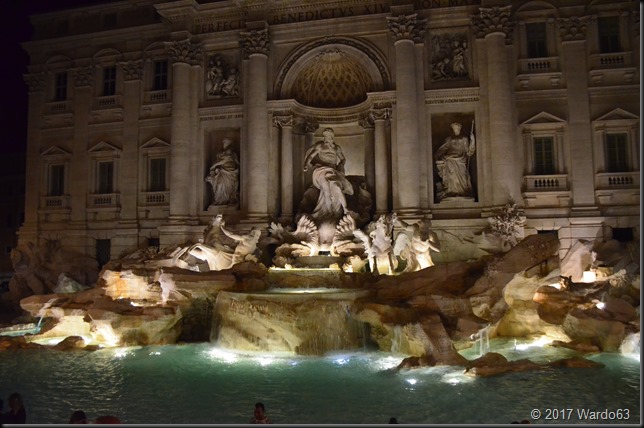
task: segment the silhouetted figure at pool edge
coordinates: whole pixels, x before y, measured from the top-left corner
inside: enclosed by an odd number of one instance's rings
[[[9,411],[3,415],[3,424],[26,424],[26,411],[24,407],[22,398],[20,394],[16,392],[10,395],[8,399]]]
[[[268,417],[265,413],[265,405],[261,402],[257,402],[255,405],[254,414],[250,421],[250,424],[270,424],[272,423]]]
[[[88,419],[84,411],[80,410],[78,410],[73,412],[70,418],[68,423],[71,424],[89,424]]]
[[[397,418],[395,417],[391,417],[389,420],[389,424],[398,424]]]

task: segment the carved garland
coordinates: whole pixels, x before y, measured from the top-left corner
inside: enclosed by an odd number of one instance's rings
[[[89,66],[85,67],[79,67],[74,70],[74,82],[76,87],[89,86],[93,85],[94,73],[95,71],[93,66]]]
[[[137,80],[141,80],[143,75],[143,69],[142,60],[132,61],[124,62],[120,64],[123,71],[124,79],[126,81]]]
[[[559,30],[562,41],[585,40],[586,36],[586,28],[590,17],[572,17],[570,18],[558,18],[558,24]]]
[[[24,74],[23,78],[28,87],[29,92],[39,92],[44,90],[45,84],[45,73],[31,73],[29,74]]]

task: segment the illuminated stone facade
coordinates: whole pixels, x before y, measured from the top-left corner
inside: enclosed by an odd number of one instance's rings
[[[30,92],[25,221],[19,233],[22,243],[53,239],[105,261],[140,245],[170,245],[197,239],[212,216],[222,212],[228,225],[243,231],[272,222],[292,223],[311,177],[301,170],[305,152],[331,126],[346,158],[346,175],[364,176],[374,202],[373,215],[394,212],[407,221],[428,218],[445,246],[435,260],[471,259],[467,244],[510,199],[524,209],[526,234],[556,230],[564,252],[577,239],[611,238],[613,232],[639,239],[640,162],[639,5],[634,1],[571,1],[563,2],[531,1],[421,0],[255,1],[121,1],[33,17],[35,38],[24,45],[32,60],[26,77]],[[475,135],[475,150],[461,164],[471,180],[471,193],[445,196],[435,154],[449,135],[452,122],[461,122],[463,136]],[[212,204],[213,191],[205,179],[226,139],[239,160],[239,195],[223,205]]]

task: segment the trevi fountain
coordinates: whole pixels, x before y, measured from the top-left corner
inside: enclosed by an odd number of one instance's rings
[[[373,217],[371,196],[363,179],[343,174],[344,157],[330,127],[306,153],[303,170],[311,175],[311,185],[304,193],[294,224],[271,223],[268,228],[246,230],[227,224],[225,215],[215,213],[199,241],[166,248],[138,248],[98,269],[93,262],[52,243],[41,248],[22,246],[12,251],[15,273],[5,298],[18,303],[23,313],[0,330],[0,369],[3,398],[16,390],[24,396],[29,423],[65,423],[73,410],[82,409],[89,415],[115,414],[125,423],[167,423],[246,424],[255,402],[263,401],[274,424],[384,424],[392,417],[409,424],[500,424],[526,419],[534,423],[640,423],[640,288],[639,247],[614,241],[577,243],[562,257],[556,234],[524,235],[522,210],[512,201],[491,218],[487,227],[459,243],[471,256],[468,260],[434,262],[445,237],[432,229],[431,219],[402,220],[395,212]],[[230,152],[221,154],[205,179],[212,185],[214,199],[224,204],[237,197],[238,164]],[[458,164],[444,166],[444,198],[467,197],[468,177],[458,177]]]

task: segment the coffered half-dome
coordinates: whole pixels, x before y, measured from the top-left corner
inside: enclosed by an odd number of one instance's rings
[[[294,83],[291,91],[292,97],[302,104],[313,107],[325,108],[336,107],[346,107],[355,105],[366,100],[368,91],[372,90],[373,82],[368,72],[358,59],[337,48],[330,48],[320,52],[308,61],[299,73]]]

